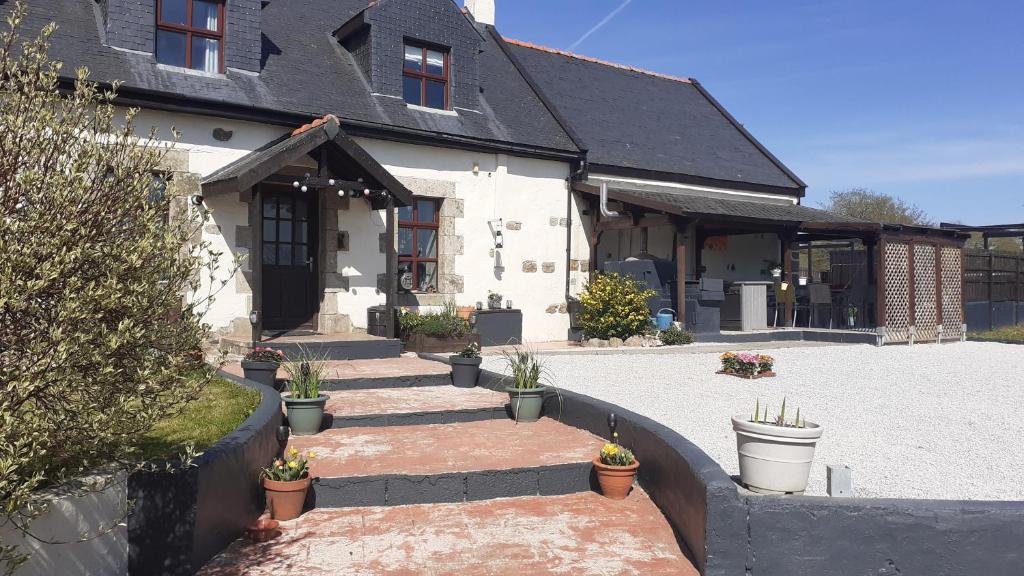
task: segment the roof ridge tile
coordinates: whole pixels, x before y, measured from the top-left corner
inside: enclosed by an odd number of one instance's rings
[[[568,57],[579,60],[603,65],[615,68],[634,72],[658,78],[684,83],[693,84],[692,78],[675,76],[639,68],[628,65],[615,63],[579,54],[567,51],[509,38],[502,38],[506,43],[518,46]]]

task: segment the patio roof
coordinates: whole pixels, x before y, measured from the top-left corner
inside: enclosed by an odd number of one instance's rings
[[[777,226],[781,225],[796,226],[805,222],[870,225],[867,222],[796,204],[785,198],[760,197],[748,200],[738,199],[733,194],[726,198],[725,194],[655,185],[609,182],[608,194],[610,199],[650,209],[691,218],[772,225]],[[576,183],[573,188],[581,192],[598,195],[601,189],[593,183]]]
[[[206,176],[202,181],[204,194],[230,193],[248,189],[273,175],[283,168],[322,148],[324,165],[338,178],[363,179],[367,188],[388,190],[394,198],[396,206],[406,206],[412,203],[412,193],[340,128],[339,120],[331,114],[301,127],[273,141]]]
[[[608,199],[650,210],[701,221],[706,225],[739,225],[772,229],[786,228],[800,231],[807,240],[843,238],[875,238],[883,236],[904,236],[927,237],[960,243],[969,236],[958,230],[911,225],[871,222],[797,204],[788,199],[763,196],[747,199],[732,193],[703,190],[690,190],[662,185],[615,181],[608,181]],[[575,191],[599,196],[601,188],[594,182],[572,184]]]

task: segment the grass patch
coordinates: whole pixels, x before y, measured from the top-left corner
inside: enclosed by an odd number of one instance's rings
[[[139,446],[145,460],[177,458],[183,451],[186,444],[192,443],[197,451],[205,450],[239,426],[259,405],[262,396],[259,392],[215,376],[196,399],[187,404],[180,413],[157,423],[152,430],[141,439]]]
[[[1024,325],[1010,326],[1000,328],[990,331],[978,333],[971,333],[969,337],[971,340],[988,341],[996,341],[1024,343]]]

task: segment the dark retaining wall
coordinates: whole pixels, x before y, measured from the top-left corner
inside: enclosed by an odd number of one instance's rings
[[[545,414],[605,438],[609,436],[607,417],[610,412],[616,413],[621,443],[631,448],[641,462],[639,482],[676,530],[704,576],[868,576],[926,575],[931,576],[1007,576],[1024,574],[1024,502],[949,501],[897,499],[839,499],[798,496],[760,496],[739,488],[720,466],[691,442],[659,423],[609,403],[567,390],[545,400]],[[485,371],[481,376],[481,386],[503,391],[501,375]]]
[[[265,509],[264,495],[259,483],[259,471],[281,451],[282,446],[277,437],[277,431],[282,422],[281,397],[276,391],[248,380],[220,371],[219,376],[261,392],[262,398],[258,407],[238,428],[195,459],[191,468],[176,471],[138,472],[129,477],[129,500],[134,504],[128,520],[130,573],[140,575],[190,575],[242,534],[245,527],[259,517]]]
[[[966,321],[969,332],[983,332],[1005,326],[1010,326],[1018,324],[1024,324],[1024,302],[1009,301],[1001,302],[976,301],[966,303]]]

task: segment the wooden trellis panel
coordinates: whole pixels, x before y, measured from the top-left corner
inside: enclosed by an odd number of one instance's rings
[[[964,333],[963,302],[963,252],[959,247],[941,247],[941,308],[943,323],[943,339],[958,339],[963,337]]]
[[[885,326],[886,331],[884,341],[886,343],[907,342],[910,336],[911,314],[910,253],[910,245],[906,243],[888,241],[883,243],[883,263]]]
[[[883,302],[884,343],[893,343],[958,339],[963,335],[963,254],[961,248],[932,242],[894,241],[887,239],[882,242],[881,260],[881,295]]]
[[[913,244],[914,259],[913,264],[914,307],[912,313],[914,325],[916,332],[914,339],[924,341],[933,341],[938,339],[938,329],[939,323],[938,310],[937,267],[936,246],[927,244]]]

